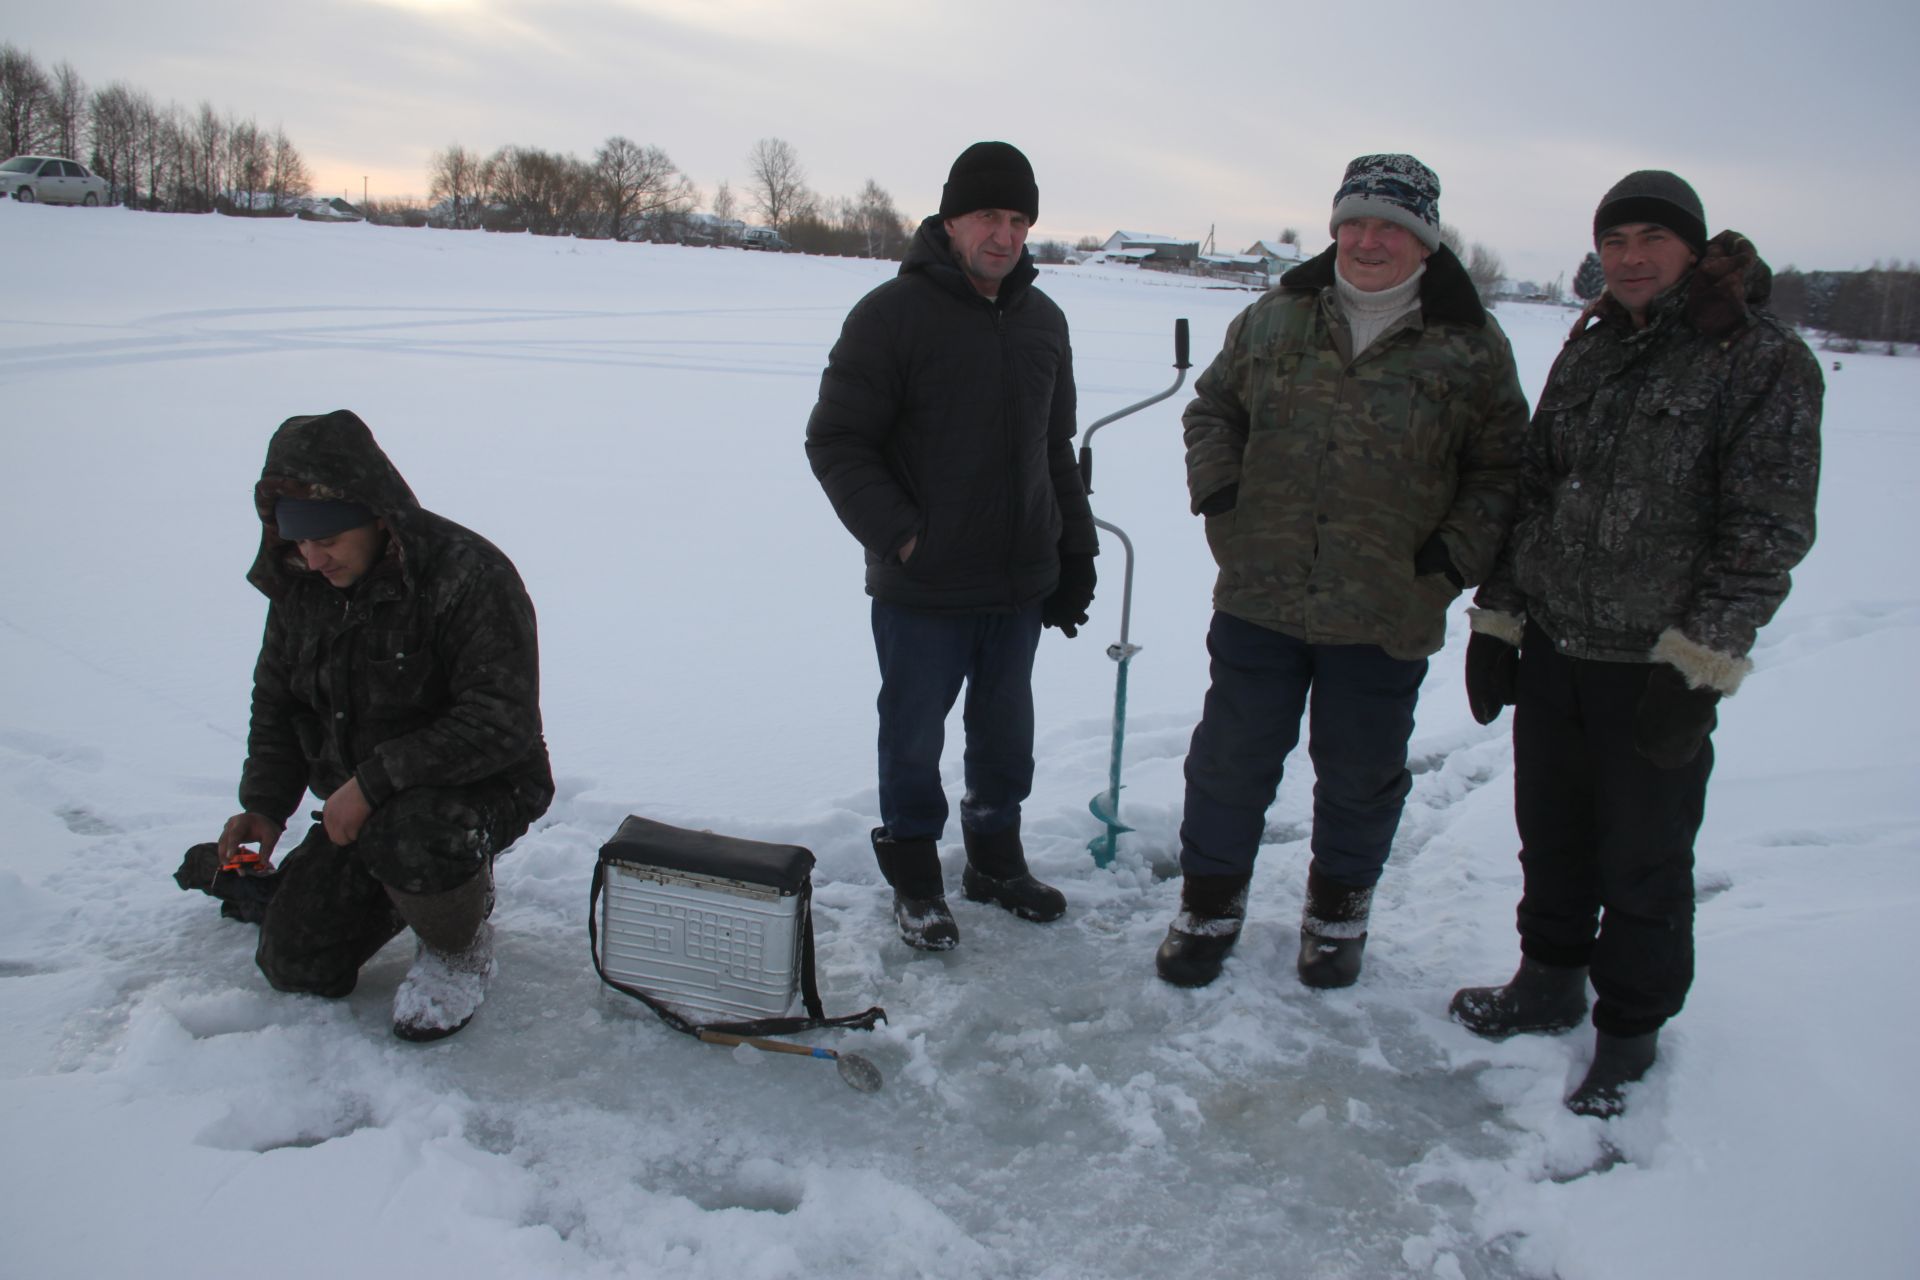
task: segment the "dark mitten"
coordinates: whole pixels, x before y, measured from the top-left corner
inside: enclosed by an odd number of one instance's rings
[[[1465,589],[1465,581],[1458,571],[1444,542],[1438,533],[1430,535],[1416,553],[1414,562],[1416,576],[1424,576],[1432,574],[1443,574],[1458,589]]]
[[[1693,760],[1717,722],[1716,708],[1721,695],[1711,688],[1691,688],[1679,670],[1662,662],[1654,665],[1635,711],[1634,744],[1640,754],[1659,768],[1681,768]]]
[[[1212,494],[1202,501],[1197,509],[1199,515],[1209,517],[1221,515],[1233,509],[1237,503],[1238,484],[1230,484]]]
[[[1502,707],[1515,704],[1520,657],[1520,651],[1514,646],[1491,634],[1476,631],[1469,638],[1465,664],[1465,680],[1471,713],[1479,724],[1487,725],[1499,716]]]
[[[1043,625],[1057,627],[1069,638],[1077,636],[1077,627],[1088,622],[1088,608],[1093,600],[1096,577],[1093,556],[1084,554],[1063,554],[1060,558],[1060,574],[1057,588],[1043,601],[1041,614]]]

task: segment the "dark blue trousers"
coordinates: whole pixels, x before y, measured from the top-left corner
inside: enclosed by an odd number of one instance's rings
[[[1244,874],[1251,871],[1287,756],[1298,742],[1303,711],[1310,714],[1309,754],[1314,767],[1312,869],[1331,881],[1357,888],[1371,887],[1382,873],[1410,786],[1406,757],[1418,693],[1428,662],[1392,658],[1375,645],[1314,645],[1217,611],[1208,633],[1211,683],[1185,764],[1185,807],[1180,831],[1182,871],[1202,875]]]
[[[1592,1022],[1611,1035],[1635,1035],[1656,1029],[1681,1009],[1694,976],[1694,840],[1701,823],[1714,752],[1709,740],[1693,761],[1676,769],[1658,768],[1633,748],[1634,713],[1652,665],[1565,658],[1536,624],[1525,635],[1514,720],[1515,793],[1524,887],[1516,918],[1524,953],[1546,964],[1588,966],[1597,997]]]
[[[964,794],[960,805],[963,827],[986,835],[1015,824],[1032,786],[1034,723],[1031,677],[1041,626],[1039,604],[1009,613],[945,614],[906,609],[874,601],[872,624],[882,683],[878,701],[879,802],[882,822],[893,839],[940,838],[949,812],[939,770],[946,719],[964,682]]]

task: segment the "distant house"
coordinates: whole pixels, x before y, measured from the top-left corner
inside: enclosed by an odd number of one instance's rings
[[[1102,246],[1102,251],[1110,258],[1158,267],[1191,266],[1199,257],[1199,243],[1151,233],[1115,231]]]
[[[1245,254],[1262,258],[1282,271],[1307,260],[1308,256],[1299,244],[1289,244],[1262,238],[1246,249]]]

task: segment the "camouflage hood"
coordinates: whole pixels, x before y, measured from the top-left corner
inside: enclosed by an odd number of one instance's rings
[[[312,574],[292,542],[280,536],[274,510],[280,497],[326,499],[352,502],[365,506],[386,522],[392,537],[388,552],[406,573],[408,547],[416,541],[422,508],[411,490],[358,416],[344,409],[323,415],[294,416],[286,420],[274,433],[253,499],[262,525],[261,545],[246,578],[268,598],[278,598],[297,577]]]

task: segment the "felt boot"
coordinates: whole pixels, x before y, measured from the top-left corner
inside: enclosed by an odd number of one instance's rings
[[[962,828],[968,861],[962,875],[963,895],[970,901],[995,904],[1028,921],[1048,922],[1061,918],[1067,905],[1063,893],[1033,877],[1028,870],[1017,822],[1005,830],[985,834]]]
[[[1186,874],[1181,885],[1181,907],[1156,955],[1156,968],[1160,978],[1176,986],[1203,987],[1217,978],[1243,927],[1250,873],[1225,875]]]
[[[959,941],[959,931],[944,896],[943,879],[935,840],[930,837],[896,839],[888,835],[885,828],[874,828],[870,837],[882,874],[894,891],[893,913],[903,941],[917,949],[933,951],[951,950]]]
[[[1553,966],[1523,955],[1513,979],[1503,986],[1464,988],[1455,993],[1448,1009],[1452,1018],[1474,1033],[1497,1041],[1516,1034],[1565,1032],[1584,1022],[1588,1008],[1586,995],[1587,967]]]

